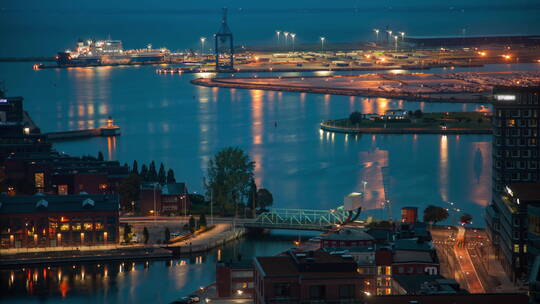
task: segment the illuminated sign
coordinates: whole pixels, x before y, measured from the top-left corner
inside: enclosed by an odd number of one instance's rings
[[[6,99],[0,99],[0,103],[6,103],[9,101]]]
[[[512,101],[516,100],[516,96],[514,95],[495,95],[495,99],[499,101]]]

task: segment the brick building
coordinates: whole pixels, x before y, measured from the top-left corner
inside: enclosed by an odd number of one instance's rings
[[[221,262],[216,265],[216,279],[217,297],[227,297],[236,296],[253,295],[254,289],[253,290],[254,271],[252,262]]]
[[[254,300],[255,304],[274,303],[299,303],[311,301],[330,303],[336,303],[344,301],[358,301],[364,298],[364,285],[357,271],[357,265],[350,255],[335,255],[319,250],[320,251],[297,252],[289,251],[279,256],[267,257],[256,257],[254,261],[254,281],[255,293]]]
[[[146,183],[141,185],[139,207],[140,214],[144,216],[153,215],[155,211],[159,215],[185,215],[191,206],[191,203],[188,196],[188,190],[185,183],[174,183],[162,185],[158,183]]]
[[[41,193],[31,196],[14,196],[0,195],[0,236],[1,248],[20,248],[43,247],[72,246],[107,244],[113,244],[118,242],[119,221],[118,214],[119,206],[118,197],[112,194],[100,195],[46,195]]]

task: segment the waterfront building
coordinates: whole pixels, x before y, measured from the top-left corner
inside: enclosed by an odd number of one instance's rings
[[[184,183],[173,183],[162,185],[158,183],[145,183],[141,185],[139,207],[140,214],[144,216],[153,215],[156,211],[158,215],[182,215],[187,214],[187,210],[191,209],[191,203],[189,199],[187,185]]]
[[[256,257],[254,261],[254,304],[274,303],[278,302],[287,303],[302,303],[308,301],[327,302],[358,301],[364,298],[364,285],[357,271],[357,266],[350,255],[335,255],[319,250],[320,251],[297,252],[289,251],[281,255],[270,257]]]
[[[119,213],[119,204],[118,197],[112,194],[98,195],[81,194],[77,195],[47,195],[40,193],[32,196],[14,196],[0,195],[0,238],[1,248],[35,248],[69,246],[73,247],[94,245],[113,244],[118,243]]]
[[[539,99],[540,87],[495,87],[493,91],[494,99],[492,154],[492,202],[486,209],[486,220],[488,236],[495,248],[496,252],[508,274],[514,280],[526,274],[527,264],[526,244],[527,240],[527,205],[518,199],[528,191],[526,185],[519,183],[530,183],[540,181],[540,152],[539,148],[540,134],[540,126],[538,122],[540,109]]]
[[[240,261],[238,262],[219,262],[216,266],[216,286],[217,296],[220,297],[243,296],[248,295],[252,296],[254,291],[253,286],[254,275],[253,264],[250,260],[249,262]]]
[[[22,156],[14,155],[10,156],[4,161],[5,175],[6,178],[1,183],[8,188],[13,189],[13,195],[43,193],[63,195],[76,194],[83,192],[91,194],[110,193],[115,193],[122,180],[128,177],[129,173],[129,168],[123,166],[117,161],[106,161],[91,157],[74,157],[52,151],[45,155],[37,156]]]
[[[363,229],[359,228],[351,228],[347,227],[333,233],[326,235],[321,238],[320,244],[321,248],[336,247],[345,248],[355,246],[373,246],[374,242],[374,238],[370,234],[366,233]]]

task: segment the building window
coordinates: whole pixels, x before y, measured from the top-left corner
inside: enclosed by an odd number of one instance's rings
[[[93,225],[92,224],[91,222],[85,222],[84,225],[84,230],[88,231],[92,230]]]
[[[350,299],[354,298],[355,294],[355,291],[354,284],[348,284],[346,285],[339,285],[339,295],[340,299]]]
[[[519,244],[514,244],[514,253],[519,253]]]
[[[68,186],[66,185],[58,185],[58,194],[61,195],[67,195],[68,193]]]
[[[510,127],[514,127],[516,123],[514,119],[510,119],[508,120],[507,121],[507,126]]]
[[[398,267],[398,273],[401,274],[404,272],[404,267],[400,267],[402,266]]]
[[[39,189],[43,189],[44,187],[44,173],[35,173],[34,178],[35,176],[35,187]]]
[[[274,295],[277,297],[286,297],[290,296],[290,283],[274,283],[273,285],[274,291]]]
[[[325,286],[323,285],[315,285],[309,287],[309,293],[310,299],[325,299]]]
[[[387,275],[392,275],[392,273],[391,266],[386,266],[385,269],[386,270],[385,273]]]

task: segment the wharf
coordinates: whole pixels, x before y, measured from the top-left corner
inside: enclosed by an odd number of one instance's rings
[[[81,130],[76,130],[53,132],[49,132],[44,134],[48,140],[65,140],[81,138],[94,137],[112,137],[120,135],[120,127],[114,124],[112,119],[113,118],[109,117],[106,125],[98,128],[85,129]]]
[[[446,135],[469,134],[471,135],[492,134],[493,130],[491,129],[480,129],[458,128],[413,128],[409,127],[399,128],[383,128],[365,127],[351,128],[334,126],[329,122],[324,122],[319,125],[321,130],[329,132],[349,134],[439,134]]]
[[[81,130],[77,130],[54,132],[49,132],[45,134],[48,140],[65,140],[78,138],[97,137],[107,137],[116,136],[120,135],[120,127],[113,128],[101,127],[102,128],[97,128]]]
[[[167,259],[173,257],[173,253],[169,250],[157,247],[145,246],[128,246],[124,247],[118,246],[82,246],[76,249],[72,247],[66,248],[51,248],[52,251],[45,251],[25,252],[22,248],[15,252],[14,249],[2,250],[0,262],[0,269],[5,268],[22,267],[34,265],[55,265],[79,263],[107,262],[122,261],[133,261],[153,259]]]

